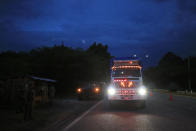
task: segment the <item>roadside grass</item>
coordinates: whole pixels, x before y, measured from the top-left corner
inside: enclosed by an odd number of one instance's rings
[[[0,121],[1,119],[1,130],[4,131],[28,131],[39,130],[39,128],[44,126],[45,123],[47,123],[47,119],[48,119],[51,113],[50,112],[50,111],[42,109],[43,110],[38,109],[40,110],[35,109],[37,110],[34,109],[33,114],[33,120],[26,121],[22,118],[24,118],[24,114],[22,113],[16,113],[15,110],[11,109],[4,109],[0,111],[1,116]]]
[[[74,119],[84,111],[94,104],[96,102],[92,101],[79,101],[76,99],[56,99],[53,104],[52,106],[48,104],[43,105],[35,108],[33,111],[32,116],[33,114],[33,120],[25,121],[24,120],[24,114],[22,113],[16,113],[14,109],[5,109],[7,108],[1,109],[0,107],[0,122],[1,122],[0,126],[0,130],[3,131],[36,131],[47,130],[47,131],[51,128],[52,128],[54,129],[51,130],[57,130],[61,128],[58,126],[64,126],[71,121],[70,116]],[[61,121],[63,121],[63,124],[61,124]],[[56,126],[53,128],[53,125]]]
[[[175,91],[177,92],[172,92],[174,95],[185,96],[189,97],[193,97],[196,98],[196,92],[192,92],[192,95],[189,91],[189,93],[185,93],[185,91]],[[163,89],[151,89],[152,91],[161,93],[165,93],[169,94],[170,92],[169,90]]]

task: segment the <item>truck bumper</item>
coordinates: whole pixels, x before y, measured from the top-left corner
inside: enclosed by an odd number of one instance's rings
[[[115,100],[113,101],[119,101],[123,100],[128,101],[133,101],[142,100],[146,100],[146,97],[148,96],[134,95],[115,95],[111,96],[108,96],[108,100],[113,100],[111,101]]]

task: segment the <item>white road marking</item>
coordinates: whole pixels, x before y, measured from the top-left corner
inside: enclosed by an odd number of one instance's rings
[[[74,125],[84,117],[96,107],[100,104],[101,104],[103,100],[100,101],[89,109],[80,116],[77,118],[66,127],[65,128],[63,131],[67,131]]]

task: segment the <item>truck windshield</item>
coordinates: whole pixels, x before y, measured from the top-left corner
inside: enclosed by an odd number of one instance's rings
[[[113,71],[112,74],[113,77],[120,77],[127,76],[140,77],[141,76],[140,69],[117,69]]]

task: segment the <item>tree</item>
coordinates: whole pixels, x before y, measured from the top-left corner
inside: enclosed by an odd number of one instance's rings
[[[186,64],[182,58],[178,56],[171,52],[168,52],[163,56],[159,62],[158,66],[153,68],[146,69],[144,72],[144,76],[147,83],[153,83],[159,88],[171,89],[172,87],[169,85],[176,85],[175,88],[176,88],[177,86],[178,90],[185,90],[183,89],[187,88],[187,77]]]
[[[81,83],[93,81],[107,81],[109,78],[110,59],[111,57],[108,51],[108,46],[100,43],[98,44],[94,43],[86,50],[78,49],[74,49],[67,47],[63,44],[59,46],[55,45],[54,47],[45,47],[33,49],[29,52],[6,52],[0,54],[0,62],[1,60],[0,69],[1,73],[0,75],[0,79],[6,79],[15,75],[32,75],[42,77],[49,78],[57,80],[57,93],[64,93],[68,92],[69,93],[74,91],[76,86]]]

